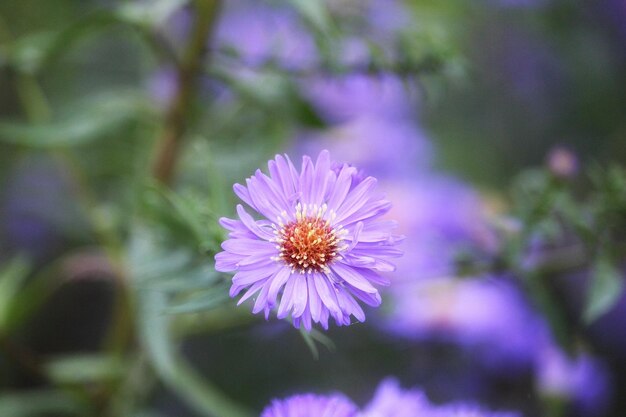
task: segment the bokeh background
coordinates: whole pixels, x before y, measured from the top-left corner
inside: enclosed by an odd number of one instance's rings
[[[597,186],[596,173],[618,168],[626,159],[626,3],[622,0],[571,1],[561,0],[324,0],[195,0],[2,0],[0,12],[0,416],[53,415],[190,416],[211,415],[201,399],[216,403],[193,383],[180,383],[178,362],[212,383],[201,388],[224,395],[254,416],[272,399],[296,393],[342,391],[363,406],[383,378],[394,375],[404,387],[421,387],[434,403],[471,402],[496,410],[519,410],[525,416],[619,416],[626,413],[626,296],[622,295],[624,251],[624,176],[615,175],[611,212],[593,212],[608,219],[603,246],[610,247],[611,262],[585,262],[580,250],[599,255],[601,245],[582,245],[560,219],[528,232],[513,264],[499,261],[530,220],[524,217],[527,190],[549,179],[568,189],[573,208]],[[213,256],[225,234],[215,220],[234,213],[233,183],[242,181],[278,153],[288,153],[297,164],[303,153],[315,155],[322,149],[380,179],[380,187],[395,204],[391,216],[399,221],[405,252],[379,310],[369,309],[367,322],[308,336],[275,319],[267,322],[225,299],[228,278],[212,272]],[[613,277],[604,288],[610,301],[588,310],[594,270]],[[539,271],[548,279],[548,297],[529,282]],[[541,263],[558,248],[557,268]],[[157,331],[165,316],[170,322],[165,336]],[[577,211],[578,223],[593,222]],[[177,360],[168,360],[172,344]]]

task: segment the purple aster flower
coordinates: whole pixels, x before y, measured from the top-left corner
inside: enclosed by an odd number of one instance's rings
[[[232,48],[237,52],[247,65],[255,66],[269,60],[275,61],[281,65],[290,68],[296,68],[309,67],[317,61],[317,51],[313,37],[308,31],[293,8],[282,7],[255,1],[241,0],[227,2],[217,27],[216,40],[218,45]]]
[[[304,93],[327,119],[331,121],[344,121],[365,116],[381,117],[395,120],[412,116],[413,106],[411,94],[403,80],[394,75],[373,76],[368,75],[355,74],[339,78],[330,78],[306,79],[303,88]]]
[[[400,386],[397,380],[389,378],[383,381],[379,386],[372,400],[367,406],[360,417],[428,417],[433,416],[432,407],[424,394],[420,391],[415,389],[409,390],[403,390]]]
[[[512,286],[501,280],[473,279],[462,280],[447,278],[425,280],[408,285],[404,284],[397,285],[391,293],[394,303],[386,327],[394,333],[408,338],[421,339],[436,339],[454,343],[475,351],[486,365],[499,366],[504,363],[508,364],[508,370],[513,363],[528,367],[533,365],[536,355],[537,338],[547,337],[547,330],[544,323],[532,312],[519,292]]]
[[[400,281],[410,283],[416,282],[427,278],[446,277],[453,276],[455,272],[454,259],[459,250],[470,248],[477,252],[489,254],[495,252],[499,246],[498,239],[489,223],[486,204],[477,193],[465,184],[455,179],[438,175],[425,175],[415,179],[399,181],[395,181],[387,188],[395,204],[389,214],[399,221],[402,226],[400,233],[412,237],[402,244],[404,252],[411,254],[399,260],[395,283]]]
[[[223,272],[236,271],[230,293],[232,297],[246,290],[239,304],[256,295],[253,313],[264,311],[267,319],[271,310],[277,306],[277,318],[284,318],[291,315],[294,325],[310,330],[312,322],[319,323],[326,329],[331,316],[338,325],[349,325],[351,315],[361,322],[366,319],[357,299],[371,306],[380,306],[381,298],[375,285],[388,285],[388,280],[379,273],[393,271],[396,267],[387,259],[398,256],[402,253],[393,247],[402,237],[390,233],[396,222],[379,220],[390,208],[390,202],[374,192],[377,180],[369,176],[353,186],[356,169],[346,164],[339,170],[332,168],[328,151],[321,151],[315,163],[307,156],[303,156],[302,169],[298,172],[288,157],[278,156],[268,163],[270,177],[259,171],[246,181],[247,186],[236,184],[233,191],[263,218],[256,221],[241,205],[237,206],[239,220],[222,218],[219,223],[230,232],[229,237],[222,245],[224,251],[216,255],[216,269]]]
[[[262,412],[261,417],[352,417],[357,415],[358,409],[349,399],[340,394],[334,394],[325,396],[321,396],[312,394],[302,394],[293,396],[283,400],[273,400],[271,404]]]
[[[507,412],[489,411],[481,407],[474,404],[456,403],[453,404],[437,407],[434,416],[439,417],[522,417],[521,413],[517,412]]]
[[[443,406],[438,406],[431,404],[424,394],[420,391],[415,389],[405,390],[401,388],[396,380],[392,379],[387,379],[381,383],[372,401],[365,409],[361,415],[363,417],[520,417],[522,414],[510,412],[493,412],[487,411],[478,406],[471,404],[456,403]]]
[[[575,405],[582,415],[589,416],[604,415],[611,398],[611,384],[608,370],[603,362],[586,354],[571,358],[552,342],[546,344],[540,349],[537,360],[537,383],[539,391],[545,396],[561,398],[569,401]]]
[[[342,124],[320,133],[303,136],[299,147],[309,152],[328,147],[338,159],[352,161],[360,167],[382,179],[392,179],[405,178],[427,168],[430,164],[432,152],[431,145],[423,133],[408,121],[397,121],[381,118],[364,118]],[[398,149],[404,150],[399,154]]]

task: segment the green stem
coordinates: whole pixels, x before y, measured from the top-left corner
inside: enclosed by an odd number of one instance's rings
[[[21,102],[24,103],[24,111],[26,112],[28,120],[34,123],[39,123],[47,121],[51,119],[51,113],[46,99],[34,76],[27,74],[18,74],[16,82],[16,88]]]
[[[166,113],[164,129],[162,136],[158,142],[158,147],[155,161],[153,167],[153,177],[165,184],[171,184],[174,174],[175,166],[179,156],[182,140],[186,130],[187,118],[195,97],[197,82],[202,73],[203,62],[207,51],[207,47],[219,7],[219,0],[196,0],[196,19],[189,43],[178,66],[177,76],[178,90]]]

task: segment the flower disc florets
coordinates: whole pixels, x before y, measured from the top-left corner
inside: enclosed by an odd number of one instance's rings
[[[221,244],[224,251],[216,255],[216,270],[221,271],[236,271],[230,293],[233,297],[245,289],[245,293],[239,303],[255,296],[253,313],[264,311],[267,318],[274,308],[279,319],[291,315],[295,327],[302,325],[309,330],[315,321],[327,329],[330,316],[340,325],[350,324],[351,315],[360,321],[365,321],[365,314],[355,298],[371,306],[378,306],[381,301],[376,285],[387,285],[388,281],[378,273],[392,271],[395,267],[387,259],[401,254],[393,247],[402,237],[390,233],[396,223],[378,219],[390,209],[390,203],[374,192],[376,179],[357,175],[357,169],[346,164],[332,166],[328,151],[322,151],[315,164],[308,156],[303,157],[302,170],[298,172],[287,156],[278,156],[268,163],[270,177],[259,171],[245,182],[247,186],[236,184],[233,190],[243,201],[260,215],[261,219],[254,219],[241,205],[236,206],[239,220],[222,218],[219,223],[229,231],[229,239]]]
[[[283,262],[292,268],[292,272],[330,272],[328,265],[337,258],[342,259],[338,253],[349,247],[343,241],[343,237],[348,233],[340,227],[332,227],[330,220],[324,217],[327,211],[327,206],[311,205],[307,214],[307,206],[303,207],[299,204],[296,208],[296,220],[285,224],[279,218],[279,228],[275,228],[277,247],[280,253],[274,260]],[[331,218],[336,215],[331,212]]]

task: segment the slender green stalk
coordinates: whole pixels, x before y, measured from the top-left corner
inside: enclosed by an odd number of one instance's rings
[[[186,50],[178,66],[177,75],[178,90],[166,113],[163,134],[159,141],[156,157],[153,167],[153,174],[155,178],[163,183],[168,184],[172,182],[176,164],[180,152],[182,139],[186,131],[189,111],[195,97],[197,82],[203,71],[202,70],[207,51],[207,46],[220,5],[218,0],[196,0],[196,21]]]

